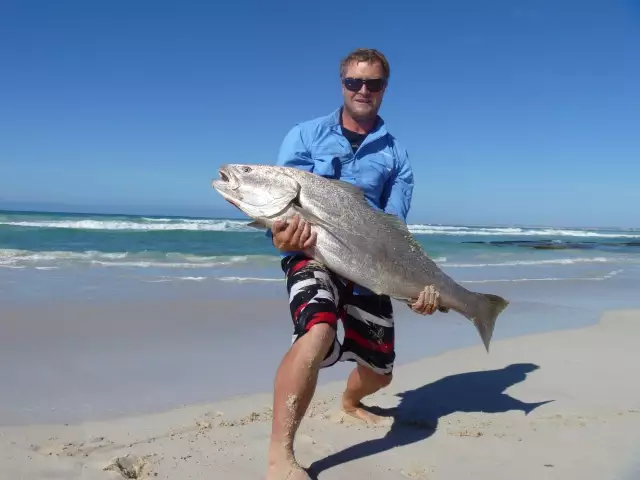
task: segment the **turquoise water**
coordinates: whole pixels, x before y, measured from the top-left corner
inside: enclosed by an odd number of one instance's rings
[[[55,279],[58,292],[65,281],[78,284],[98,278],[101,286],[116,278],[119,283],[208,282],[256,283],[282,281],[277,253],[262,231],[249,227],[248,220],[224,219],[0,211],[0,282],[11,295],[28,295],[40,286],[40,292],[47,291],[49,279]],[[457,280],[468,283],[554,281],[577,279],[604,281],[622,273],[636,272],[640,262],[640,229],[556,228],[546,227],[438,225],[410,224],[410,229],[432,258]]]

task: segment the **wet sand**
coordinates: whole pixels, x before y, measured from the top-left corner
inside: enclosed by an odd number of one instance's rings
[[[236,396],[270,392],[275,371],[291,340],[291,323],[283,284],[235,285],[223,283],[189,282],[133,285],[125,282],[117,292],[107,285],[93,291],[96,295],[66,293],[55,301],[3,298],[0,316],[0,378],[0,426],[40,423],[75,423],[159,412],[189,404],[217,402]],[[604,281],[524,282],[473,284],[474,289],[503,295],[512,302],[500,317],[494,335],[494,340],[595,324],[604,310],[638,308],[638,275],[620,276]],[[479,346],[479,338],[474,328],[460,314],[437,314],[424,318],[396,302],[396,365],[400,366],[458,348]],[[319,384],[345,379],[353,365],[349,363],[322,370]]]

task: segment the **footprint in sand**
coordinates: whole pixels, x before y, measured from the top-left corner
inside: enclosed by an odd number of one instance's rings
[[[297,440],[302,443],[307,444],[314,444],[316,443],[314,439],[310,436],[304,433],[300,432],[297,436]]]
[[[365,420],[359,417],[356,417],[341,410],[336,410],[324,417],[328,418],[330,422],[337,424],[344,424],[354,426],[358,426],[370,428],[387,428],[393,425],[394,421],[393,417],[376,417],[376,421]]]
[[[171,438],[196,432],[196,436],[205,433],[213,428],[212,423],[206,420],[198,420],[193,424],[176,430],[172,430],[162,435],[146,438],[131,442],[117,444],[114,442],[103,437],[96,437],[86,442],[72,443],[54,443],[42,446],[33,446],[32,450],[43,455],[77,457],[82,456],[87,457],[95,453],[100,453],[133,447],[135,445],[150,443],[163,438]]]
[[[425,468],[421,467],[414,468],[405,470],[401,470],[401,474],[406,477],[411,479],[422,480],[428,480],[429,476],[428,476],[430,472]]]
[[[102,437],[97,437],[87,442],[75,443],[71,442],[62,444],[58,443],[42,446],[34,446],[32,450],[43,455],[54,456],[67,456],[71,457],[82,456],[86,457],[97,451],[106,450],[114,448],[118,448],[113,442]]]
[[[276,470],[271,470],[269,473],[269,478],[272,478],[280,480],[312,480],[311,478],[303,468],[298,466],[297,468],[286,467],[282,469]]]
[[[301,447],[306,447],[307,449],[315,454],[322,454],[324,455],[333,452],[331,445],[324,443],[319,443],[311,436],[303,432],[299,432],[296,438],[297,441]]]

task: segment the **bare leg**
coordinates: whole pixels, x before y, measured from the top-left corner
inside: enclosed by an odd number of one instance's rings
[[[269,464],[267,476],[267,480],[306,480],[310,478],[296,462],[294,454],[294,441],[296,432],[314,394],[317,383],[319,366],[329,350],[335,338],[335,330],[327,324],[317,324],[310,329],[308,333],[298,340],[285,355],[278,370],[275,381],[271,443],[269,450]]]
[[[359,364],[351,373],[348,380],[346,389],[342,398],[342,408],[344,412],[356,418],[372,424],[380,423],[384,418],[367,411],[362,408],[361,400],[366,396],[370,395],[389,385],[392,379],[392,375],[382,375],[375,372],[368,368]]]

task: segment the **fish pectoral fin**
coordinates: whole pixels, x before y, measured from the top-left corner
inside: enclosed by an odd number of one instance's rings
[[[308,223],[312,226],[315,225],[322,225],[327,222],[323,222],[323,220],[315,215],[310,211],[306,209],[299,208],[297,213]]]
[[[262,223],[258,221],[254,220],[247,224],[247,226],[254,228],[261,229],[266,229],[267,227]]]
[[[333,238],[335,242],[339,243],[345,249],[350,252],[355,253],[353,246],[354,245],[350,245],[342,240],[338,235],[336,235],[331,231],[327,229],[325,229],[326,234]]]

